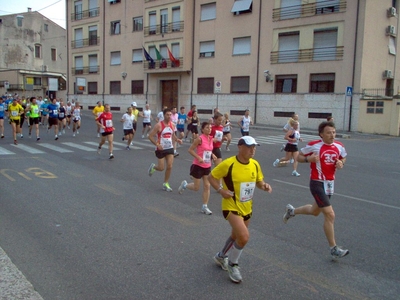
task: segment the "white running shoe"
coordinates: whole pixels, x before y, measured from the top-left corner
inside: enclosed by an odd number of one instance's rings
[[[180,185],[178,189],[179,194],[182,194],[184,190],[185,190],[187,185],[187,181],[185,180],[183,180]]]
[[[236,283],[240,283],[242,281],[242,277],[240,273],[240,269],[238,265],[236,264],[234,264],[228,263],[227,267],[228,269],[228,273],[231,280]]]
[[[273,167],[277,167],[278,163],[279,165],[280,160],[278,159],[276,159],[273,163]]]
[[[222,270],[227,271],[228,269],[228,258],[226,257],[222,257],[220,256],[220,252],[218,252],[213,258],[216,263],[220,266]]]
[[[283,216],[283,221],[286,225],[288,221],[288,220],[293,217],[295,216],[294,213],[294,209],[295,209],[291,204],[287,204],[285,214]]]
[[[207,215],[211,215],[212,213],[212,212],[208,207],[203,205],[201,210],[202,212],[203,213]]]
[[[292,173],[292,177],[293,176],[299,177],[300,175],[295,169]]]
[[[345,249],[342,249],[338,246],[334,246],[331,250],[331,255],[333,259],[340,258],[341,258],[349,254],[349,250]]]

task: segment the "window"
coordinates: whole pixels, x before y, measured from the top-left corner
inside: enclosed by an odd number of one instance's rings
[[[79,48],[83,47],[83,32],[82,28],[78,28],[74,30],[75,38],[75,48]]]
[[[215,41],[210,41],[206,42],[200,42],[200,57],[214,57],[215,53]]]
[[[110,81],[110,94],[121,94],[121,82],[119,81]]]
[[[367,104],[367,113],[370,114],[375,114],[373,113],[379,114],[383,114],[384,102],[382,101],[368,101]]]
[[[115,21],[111,22],[111,35],[119,35],[121,32],[120,21]]]
[[[134,49],[132,52],[132,62],[134,63],[141,62],[143,61],[143,57],[142,54],[143,50],[141,49]]]
[[[314,30],[313,61],[336,60],[337,35],[337,29],[336,29]]]
[[[98,92],[98,86],[97,82],[88,82],[88,94],[97,94]]]
[[[51,57],[52,61],[56,61],[56,56],[57,52],[55,48],[51,48]]]
[[[119,51],[114,51],[116,52],[111,52],[111,57],[110,64],[113,65],[120,65],[121,63],[121,52]]]
[[[92,45],[97,45],[98,43],[97,29],[97,25],[93,25],[95,26],[89,26],[89,43],[90,47]]]
[[[296,93],[297,91],[297,75],[278,75],[276,76],[275,85],[275,93]]]
[[[89,73],[98,73],[98,61],[97,54],[93,54],[88,56],[89,60]]]
[[[36,44],[35,47],[35,58],[41,58],[41,45]]]
[[[310,93],[334,93],[335,75],[334,73],[327,73],[325,74],[311,74],[310,77]]]
[[[39,86],[43,85],[42,84],[42,78],[40,77],[34,77],[33,80],[34,78],[34,83],[32,84]]]
[[[248,13],[252,12],[252,0],[235,0],[234,4],[231,11],[233,13],[236,15],[242,14],[244,13]]]
[[[151,35],[156,34],[157,24],[156,17],[156,13],[155,11],[151,11],[150,13],[149,11],[149,34]]]
[[[281,20],[287,19],[298,18],[301,16],[301,8],[302,0],[281,0],[281,4],[280,17]]]
[[[44,24],[44,31],[48,32],[48,24]]]
[[[396,55],[396,47],[395,38],[391,36],[389,36],[389,47],[388,45],[389,50],[389,54]]]
[[[393,97],[394,91],[394,79],[388,79],[390,78],[386,79],[386,83],[385,96],[392,97]]]
[[[173,7],[172,10],[172,31],[179,31],[181,30],[180,25],[180,7]]]
[[[168,10],[166,9],[161,9],[160,12],[160,17],[161,33],[167,33],[168,31]]]
[[[75,59],[75,74],[83,74],[83,56],[76,56]]]
[[[144,92],[144,81],[142,80],[132,80],[131,83],[131,94],[143,94]]]
[[[339,10],[340,0],[317,0],[316,3],[316,14],[323,14],[335,12],[339,12]]]
[[[279,54],[278,61],[279,63],[292,62],[296,62],[298,61],[299,51],[299,32],[289,32],[287,33],[280,33],[279,36]]]
[[[75,20],[81,20],[83,16],[82,1],[80,0],[79,1],[75,1],[74,6]]]
[[[89,0],[89,17],[95,17],[99,15],[98,5],[97,1],[99,0]]]
[[[197,93],[200,94],[210,94],[214,93],[214,78],[212,77],[208,78],[198,78],[197,87]]]
[[[122,1],[120,0],[108,0],[109,3],[112,4],[120,3]]]
[[[143,17],[141,16],[142,17],[137,17],[133,18],[133,32],[140,31],[144,30],[143,29]]]
[[[172,44],[171,45],[171,51],[174,57],[174,58],[178,59],[180,56],[180,44],[178,43],[174,43]]]
[[[231,77],[231,93],[249,93],[249,85],[250,77],[248,76],[241,76],[239,77]]]
[[[205,21],[209,20],[216,19],[216,3],[211,3],[207,4],[201,5],[201,14],[200,19],[201,21]]]
[[[234,38],[233,41],[233,55],[239,55],[250,54],[251,52],[251,38],[249,37],[245,37],[243,38]]]
[[[18,27],[22,27],[23,25],[23,21],[24,17],[21,15],[17,15],[17,25]]]

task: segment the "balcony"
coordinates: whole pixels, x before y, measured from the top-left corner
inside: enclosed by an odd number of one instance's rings
[[[392,98],[394,94],[394,89],[382,88],[378,89],[362,89],[362,99],[373,99]]]
[[[99,66],[87,66],[78,68],[76,67],[71,69],[72,75],[80,75],[95,74],[99,74],[100,70]]]
[[[277,21],[297,18],[306,17],[311,17],[316,15],[334,13],[342,12],[346,11],[347,5],[347,1],[343,0],[337,1],[328,0],[324,1],[311,3],[300,5],[291,6],[280,8],[273,9],[273,21]]]
[[[93,9],[82,11],[83,12],[71,13],[71,21],[76,21],[89,18],[95,17],[99,16],[99,11],[100,11],[99,7]]]
[[[144,36],[146,36],[164,34],[175,32],[180,32],[184,31],[184,24],[183,20],[178,22],[174,22],[161,25],[157,25],[144,27]]]
[[[161,61],[156,60],[152,63],[149,61],[145,61],[143,62],[143,66],[144,70],[159,70],[157,71],[166,70],[171,71],[175,69],[175,70],[182,71],[183,64],[183,60],[180,56],[179,58],[175,58],[178,60],[178,64],[173,62],[169,59],[165,59]]]
[[[278,63],[291,63],[295,62],[302,63],[300,62],[323,61],[327,61],[342,60],[344,53],[344,48],[342,45],[337,47],[316,48],[295,50],[283,51],[277,51],[271,52],[270,59],[271,63],[275,64]]]
[[[100,44],[100,37],[98,36],[96,37],[85,39],[75,40],[71,41],[71,48],[73,49],[86,47],[91,46],[95,46]]]

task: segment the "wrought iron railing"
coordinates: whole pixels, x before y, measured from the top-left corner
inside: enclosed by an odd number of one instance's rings
[[[75,67],[71,69],[72,75],[92,74],[99,74],[100,70],[100,67],[98,66],[84,66],[86,67],[78,68]]]
[[[277,63],[300,62],[319,61],[338,60],[342,60],[344,53],[344,46],[339,46],[337,47],[314,48],[308,49],[291,50],[283,51],[275,51],[271,52],[270,59],[271,63]]]
[[[75,40],[71,41],[71,48],[75,49],[76,48],[81,48],[91,46],[99,45],[100,43],[100,36],[96,36],[98,37],[94,37],[86,39]]]
[[[99,16],[100,9],[99,7],[75,13],[71,13],[71,20],[74,21],[80,20],[88,18],[95,17]]]
[[[378,88],[376,89],[362,89],[362,98],[378,98],[389,97],[393,97],[394,93],[394,89],[382,88]]]
[[[150,26],[144,27],[144,36],[154,35],[165,34],[175,32],[180,32],[184,31],[184,21],[180,21],[178,22],[174,22],[165,24]]]
[[[178,61],[174,62],[169,59],[164,59],[160,61],[158,60],[154,60],[153,62],[149,61],[144,61],[143,64],[143,68],[146,70],[159,69],[157,70],[164,69],[170,69],[168,70],[175,69],[181,69],[183,66],[183,60],[181,57],[177,57],[176,60]]]

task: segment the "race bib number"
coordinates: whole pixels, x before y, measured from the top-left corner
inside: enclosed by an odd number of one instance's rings
[[[52,114],[55,115],[59,114],[58,113],[58,110],[52,110]]]
[[[221,131],[216,130],[214,138],[218,141],[220,141],[218,142],[222,141],[223,136],[223,132]]]
[[[161,138],[160,142],[160,146],[161,145],[163,149],[169,149],[173,148],[172,142],[171,138]]]
[[[63,118],[64,117],[64,113],[62,112],[60,112],[59,115],[59,117]]]
[[[33,111],[34,114],[38,114],[39,113],[39,109],[38,108],[34,108]]]
[[[204,151],[203,154],[203,159],[204,163],[211,163],[211,159],[212,151]]]
[[[107,120],[105,121],[105,125],[108,129],[109,128],[113,127],[113,123],[112,120]]]
[[[4,111],[4,106],[0,106],[0,112]]]
[[[240,184],[240,202],[246,202],[252,199],[253,197],[254,192],[256,184],[255,182],[245,182]]]
[[[325,194],[328,195],[333,195],[334,191],[334,181],[332,180],[325,180],[324,182],[324,186]]]
[[[11,115],[14,117],[17,117],[18,115],[18,111],[11,111]]]
[[[183,125],[185,123],[185,119],[178,119],[178,124]]]
[[[250,122],[246,121],[244,121],[243,124],[242,128],[243,126],[243,131],[249,131]]]

